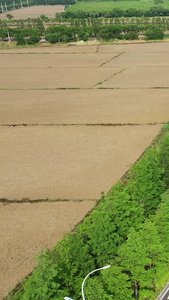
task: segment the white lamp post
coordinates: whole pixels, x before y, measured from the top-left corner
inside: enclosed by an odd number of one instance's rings
[[[107,265],[109,266],[105,266],[101,268],[96,269],[89,273],[84,279],[82,285],[82,296],[83,300],[85,300],[84,289],[84,285],[87,278],[93,273],[97,271],[109,268],[111,265]]]
[[[83,300],[85,300],[84,287],[85,282],[88,277],[93,273],[97,271],[100,271],[101,270],[110,268],[111,265],[107,265],[109,266],[105,266],[101,268],[96,269],[90,272],[84,279],[82,285],[82,296]],[[64,300],[74,300],[74,299],[67,297],[65,297]]]

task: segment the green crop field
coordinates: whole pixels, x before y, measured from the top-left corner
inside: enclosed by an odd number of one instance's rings
[[[148,1],[96,1],[88,2],[84,1],[82,2],[78,2],[74,5],[68,8],[67,11],[75,12],[79,11],[92,12],[92,11],[103,12],[110,11],[116,8],[123,10],[132,9],[142,10],[146,11],[155,5],[154,1],[150,0]],[[167,9],[168,7],[169,9],[169,2],[168,0],[164,0],[164,1],[165,2],[157,4]]]

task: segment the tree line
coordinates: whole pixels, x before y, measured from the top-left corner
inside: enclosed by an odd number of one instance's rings
[[[41,18],[33,20],[30,24],[25,27],[23,21],[18,21],[18,28],[14,28],[8,27],[6,22],[2,21],[0,23],[0,36],[2,39],[9,38],[16,41],[17,45],[34,44],[38,43],[41,39],[42,35],[49,43],[65,43],[74,42],[80,40],[86,41],[91,38],[94,38],[98,40],[105,40],[107,41],[116,39],[123,40],[131,40],[138,39],[140,34],[144,34],[145,38],[150,40],[152,39],[159,40],[164,38],[164,34],[165,28],[156,24],[103,24],[99,25],[94,22],[89,26],[87,26],[80,21],[76,20],[76,24],[68,26],[64,25],[52,25],[45,29]]]
[[[86,283],[85,288],[85,292],[87,299],[94,300],[155,300],[157,295],[165,285],[168,279],[169,259],[169,242],[168,238],[169,224],[169,124],[166,124],[163,129],[160,135],[147,150],[139,160],[122,179],[121,181],[111,188],[107,195],[103,194],[98,204],[85,220],[75,228],[74,232],[70,233],[61,241],[56,246],[53,250],[48,250],[42,253],[38,259],[38,266],[29,277],[22,282],[22,287],[9,295],[8,299],[18,300],[41,299],[63,300],[66,295],[77,300],[81,298],[81,285],[84,278],[90,271],[111,263],[111,268],[90,277]]]

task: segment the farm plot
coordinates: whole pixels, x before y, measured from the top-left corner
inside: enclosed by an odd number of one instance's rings
[[[156,54],[167,52],[168,44],[160,44],[139,45],[98,46],[83,46],[45,47],[26,49],[16,49],[0,51],[2,63],[0,79],[0,191],[0,197],[17,201],[8,205],[1,201],[0,212],[1,237],[0,244],[1,253],[0,264],[4,266],[1,276],[0,298],[4,297],[10,289],[32,270],[34,258],[42,248],[52,247],[57,240],[61,238],[78,223],[95,204],[102,191],[106,193],[113,184],[120,179],[123,175],[138,158],[159,132],[164,123],[168,121],[169,93],[167,80],[168,72],[168,67],[164,67],[162,56]],[[22,198],[30,200],[47,199],[44,203],[23,203]],[[134,53],[138,51],[141,58],[139,66],[139,55],[131,58],[132,46]],[[118,54],[124,52],[124,61],[120,61]],[[152,53],[147,60],[147,52]],[[138,56],[138,64],[135,63]]]
[[[79,90],[38,90],[33,91],[29,90],[0,90],[0,125],[15,125],[19,124],[32,125],[44,125],[79,124],[138,124],[163,123],[168,122],[169,100],[169,89],[145,89],[141,91],[137,89],[117,89],[113,90],[109,89],[102,89],[98,90],[94,89],[81,89]]]
[[[105,45],[99,45],[98,51],[100,52],[107,53],[117,52],[132,53],[137,53],[142,54],[144,53],[146,57],[146,53],[153,53],[151,54],[158,53],[168,53],[169,51],[169,43],[165,42],[161,42],[159,43],[133,43],[123,44]],[[153,54],[151,58],[150,60],[153,59]]]
[[[106,54],[102,53],[98,53],[97,55],[93,55],[92,53],[81,54],[77,53],[76,56],[74,53],[70,54],[66,53],[67,54],[53,54],[49,53],[47,54],[43,53],[45,54],[24,54],[20,55],[18,60],[17,54],[12,55],[6,54],[1,55],[1,68],[15,68],[16,70],[19,68],[32,68],[82,68],[80,67],[87,68],[92,68],[99,67],[112,60],[120,53],[115,53],[111,54],[107,53]],[[46,71],[42,70],[42,71],[46,73]],[[17,66],[16,63],[16,59],[17,61]]]
[[[34,199],[77,199],[99,199],[102,190],[108,192],[111,185],[117,181],[137,159],[152,140],[159,132],[161,125],[151,126],[131,126],[119,127],[89,126],[76,126],[49,126],[23,127],[1,128],[0,132],[1,136],[1,163],[0,184],[1,198],[6,198],[12,200],[22,200],[23,198]],[[133,144],[134,142],[134,150],[132,153]]]
[[[106,88],[168,88],[169,86],[169,80],[168,82],[169,74],[169,67],[162,67],[158,66],[160,67],[129,67],[124,67],[124,69],[115,76],[113,76],[104,81],[103,83],[99,85],[99,87]]]
[[[97,52],[98,46],[96,45],[84,45],[86,44],[80,45],[73,44],[69,45],[56,45],[58,46],[52,45],[41,45],[38,47],[32,48],[34,47],[28,48],[4,49],[0,50],[0,54],[43,54],[59,54],[67,53],[65,54],[74,53],[72,54],[80,53],[84,54],[84,53],[88,54]]]
[[[11,10],[10,13],[13,17],[16,20],[32,18],[37,18],[41,16],[42,15],[44,15],[49,18],[55,18],[55,14],[60,12],[64,12],[65,5],[47,6],[43,6],[37,5],[39,6],[25,7],[21,8],[23,9]],[[7,13],[3,13],[0,15],[0,19],[7,19],[6,14]]]
[[[121,71],[121,68],[116,67],[112,68],[105,68],[99,71],[99,68],[69,68],[71,67],[63,68],[35,68],[28,68],[4,68],[2,73],[0,75],[0,88],[3,89],[45,89],[68,88],[90,88],[107,79],[114,75],[116,73]]]
[[[0,294],[0,300],[20,281],[33,270],[35,266],[35,262],[34,258],[40,253],[41,249],[45,249],[54,247],[57,241],[62,238],[64,234],[72,230],[76,224],[80,222],[87,212],[92,209],[95,204],[94,201],[73,202],[69,201],[69,202],[43,203],[36,203],[32,204],[28,203],[13,204],[7,205],[0,204],[0,222],[1,232],[0,253],[1,251],[0,260],[1,269],[0,276],[1,285]]]
[[[111,59],[104,64],[105,67],[116,66],[121,66],[119,65],[126,66],[130,66],[128,67],[135,66],[139,67],[142,66],[148,67],[151,66],[157,66],[155,67],[161,66],[165,67],[168,66],[169,68],[169,53],[153,53],[153,55],[152,57],[152,53],[120,53],[116,59]]]

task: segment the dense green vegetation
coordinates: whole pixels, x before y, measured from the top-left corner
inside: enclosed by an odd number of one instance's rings
[[[66,17],[75,16],[77,17],[80,13],[84,17],[88,17],[92,16],[99,17],[105,17],[109,18],[116,17],[141,17],[148,16],[146,17],[161,16],[168,16],[169,12],[168,1],[166,0],[160,0],[152,1],[154,0],[144,1],[133,1],[128,0],[124,1],[86,1],[78,2],[74,5],[67,8],[65,15]]]
[[[164,126],[160,135],[148,149],[140,159],[130,170],[119,183],[112,187],[107,195],[103,194],[97,206],[83,222],[75,228],[74,232],[67,235],[53,250],[49,251],[43,252],[39,258],[39,264],[31,276],[22,283],[22,289],[13,295],[9,295],[8,299],[21,300],[28,300],[33,299],[37,300],[44,299],[63,300],[64,296],[69,296],[75,299],[81,299],[81,284],[85,276],[92,270],[107,264],[111,264],[110,268],[90,277],[87,281],[85,287],[85,292],[87,299],[94,300],[96,299],[101,300],[154,300],[167,281],[169,269],[169,243],[168,239],[169,225],[169,139],[169,124]]]
[[[16,41],[17,45],[34,44],[38,43],[42,36],[45,36],[46,40],[51,43],[63,43],[74,42],[80,40],[86,41],[91,38],[94,38],[101,41],[106,41],[118,39],[121,40],[132,40],[140,38],[140,36],[145,38],[149,40],[159,40],[164,38],[164,33],[169,27],[169,20],[166,18],[152,18],[151,24],[147,18],[137,19],[133,18],[131,19],[121,18],[109,19],[108,24],[105,19],[103,20],[99,19],[91,18],[87,20],[81,19],[71,19],[69,25],[66,24],[50,25],[45,29],[46,17],[41,18],[23,21],[24,20],[14,20],[0,21],[0,36],[2,39],[9,38]],[[13,28],[13,24],[15,25]]]
[[[117,9],[125,10],[129,9],[133,9],[146,11],[156,4],[155,3],[153,0],[145,1],[134,1],[126,0],[122,1],[83,1],[79,2],[79,1],[73,6],[67,9],[74,12],[75,11],[81,10],[88,12],[94,11],[95,10],[99,12],[106,11],[110,11],[116,8]],[[168,8],[168,1],[166,0],[158,3],[158,5],[159,5],[165,8]]]
[[[76,10],[77,9],[69,9],[65,11],[67,12],[61,13],[63,18],[84,18],[93,17],[97,18],[102,17],[107,18],[126,17],[145,17],[164,16],[169,16],[169,8],[165,8],[161,6],[153,6],[149,9],[145,11],[143,9],[139,9],[131,8],[127,9],[113,8],[112,10],[102,11],[99,8],[97,11],[97,6],[92,10],[85,10],[85,8]]]

